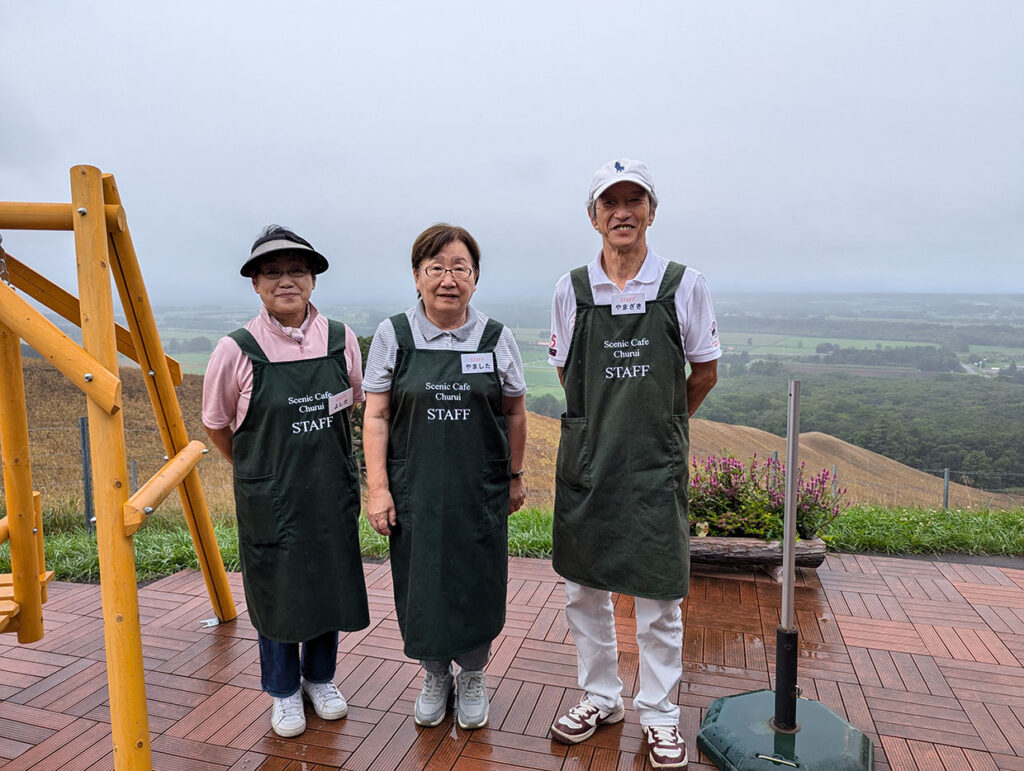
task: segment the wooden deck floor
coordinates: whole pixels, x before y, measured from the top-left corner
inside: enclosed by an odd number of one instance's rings
[[[306,734],[292,740],[277,739],[268,726],[269,697],[259,690],[256,636],[244,613],[230,624],[204,628],[199,622],[212,616],[200,575],[180,572],[139,590],[154,767],[173,770],[220,769],[642,769],[640,725],[630,709],[624,723],[600,730],[590,741],[570,749],[549,739],[546,732],[553,717],[577,699],[575,656],[562,611],[563,588],[547,561],[514,559],[510,563],[508,622],[488,668],[490,727],[472,733],[454,727],[450,718],[435,729],[416,728],[410,713],[420,682],[418,665],[402,657],[387,564],[365,564],[373,621],[369,630],[343,636],[336,680],[351,704],[348,719],[327,724],[310,713]],[[818,571],[800,570],[796,598],[801,647],[799,682],[806,696],[820,700],[872,737],[877,769],[1024,769],[1024,570],[859,556],[830,556]],[[44,611],[46,638],[20,647],[12,635],[0,635],[0,765],[4,771],[113,768],[99,586],[55,583]],[[691,769],[711,769],[693,741],[707,705],[716,697],[770,686],[774,671],[774,644],[781,590],[764,576],[747,573],[694,572],[691,597],[684,603],[684,680],[679,689],[681,728],[690,748]],[[620,671],[628,696],[638,685],[631,599],[618,598]],[[244,607],[239,575],[230,576],[240,612]]]

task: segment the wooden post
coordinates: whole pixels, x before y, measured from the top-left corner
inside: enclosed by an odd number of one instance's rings
[[[124,533],[121,514],[129,493],[122,412],[110,415],[89,398],[88,405],[102,601],[115,769],[150,769],[152,765],[132,538]],[[112,297],[101,173],[96,167],[75,165],[70,172],[79,289],[83,347],[111,372],[117,373]]]
[[[4,486],[6,497],[14,600],[20,607],[17,619],[19,644],[38,641],[43,636],[42,605],[37,547],[35,541],[36,517],[33,498],[25,395],[19,336],[6,325],[0,324],[0,450],[2,454]]]
[[[135,347],[168,458],[173,458],[190,443],[164,355],[153,313],[127,224],[122,231],[109,233],[111,262],[122,305],[133,337]],[[234,619],[237,614],[204,494],[197,471],[192,469],[178,488],[183,510],[215,615],[222,622]],[[103,177],[103,191],[105,203],[120,207],[121,201],[113,175],[106,173]]]

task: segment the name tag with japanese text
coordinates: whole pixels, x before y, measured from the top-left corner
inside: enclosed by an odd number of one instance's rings
[[[483,373],[487,373],[494,372],[494,356],[492,352],[484,353],[465,353],[461,355],[462,374]]]
[[[611,315],[645,314],[646,310],[646,303],[644,294],[631,294],[627,295],[620,295],[611,302]]]
[[[332,415],[352,405],[353,403],[353,391],[351,387],[344,391],[335,394],[328,399],[328,404],[329,414]]]

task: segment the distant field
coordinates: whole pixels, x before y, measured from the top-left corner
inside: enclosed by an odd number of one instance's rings
[[[935,344],[909,341],[846,338],[789,336],[778,334],[753,334],[740,331],[720,332],[720,340],[723,346],[730,346],[738,350],[747,350],[753,355],[779,354],[784,355],[803,355],[814,352],[818,344],[827,343],[838,345],[842,348],[870,349],[891,347],[918,346],[939,347]]]
[[[867,377],[894,378],[915,378],[932,377],[943,373],[933,372],[924,372],[916,368],[891,366],[828,365],[799,362],[786,362],[785,366],[787,371],[796,374],[818,374],[837,373]]]

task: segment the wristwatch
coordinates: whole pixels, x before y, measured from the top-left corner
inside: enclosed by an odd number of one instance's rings
[[[525,474],[525,468],[515,472],[510,472],[510,479],[517,479],[522,478]]]

